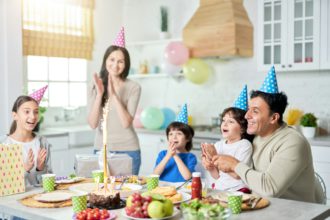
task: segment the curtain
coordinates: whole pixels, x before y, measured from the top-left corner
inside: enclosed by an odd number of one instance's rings
[[[23,38],[23,55],[30,55],[56,57],[78,58],[91,59],[92,57],[92,53],[94,40],[93,31],[93,18],[94,0],[22,0]]]

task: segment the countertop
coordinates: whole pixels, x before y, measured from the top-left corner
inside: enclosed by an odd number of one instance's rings
[[[42,130],[38,133],[47,137],[52,137],[62,135],[69,135],[70,132],[75,132],[86,131],[95,132],[87,125],[76,125],[78,126],[58,127],[50,127]],[[203,131],[195,130],[195,134],[194,138],[209,139],[210,139],[215,142],[216,141],[221,139],[221,135],[219,129],[213,129],[210,131]],[[330,147],[330,135],[326,135],[328,136],[318,136],[314,138],[308,139],[308,140],[312,146],[326,146]],[[137,128],[136,131],[139,134],[146,134],[163,135],[165,138],[165,130],[149,130],[147,129]]]

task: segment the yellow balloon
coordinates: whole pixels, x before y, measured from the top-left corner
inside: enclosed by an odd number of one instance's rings
[[[192,82],[196,84],[201,84],[207,81],[210,74],[210,70],[209,66],[205,62],[200,59],[192,58],[194,59],[189,59],[183,66],[183,73],[186,78]]]

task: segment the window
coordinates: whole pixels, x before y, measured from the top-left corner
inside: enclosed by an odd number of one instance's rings
[[[28,94],[32,93],[33,91],[42,87],[48,84],[48,88],[46,91],[41,105],[52,107],[70,107],[85,106],[87,102],[87,62],[85,59],[52,57],[36,56],[27,56],[27,80]]]

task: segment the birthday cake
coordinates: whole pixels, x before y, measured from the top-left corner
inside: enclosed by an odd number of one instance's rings
[[[89,203],[90,207],[95,207],[105,209],[112,209],[121,208],[122,204],[120,197],[120,193],[118,191],[106,192],[102,190],[98,191],[95,191],[89,194]]]

